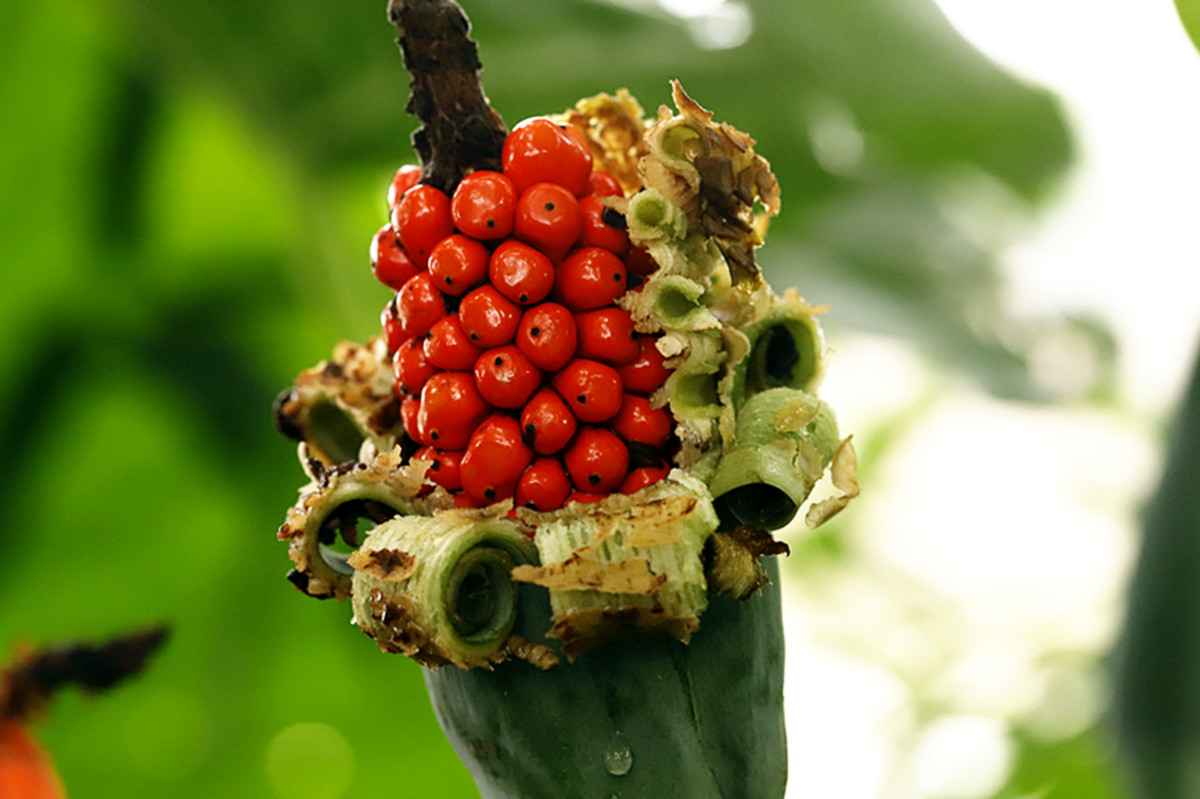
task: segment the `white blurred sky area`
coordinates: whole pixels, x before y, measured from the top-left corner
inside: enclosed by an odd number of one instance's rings
[[[955,29],[1003,68],[1058,94],[1077,143],[1078,162],[1052,206],[1023,238],[1000,254],[1013,308],[1039,313],[1091,312],[1109,324],[1118,341],[1118,398],[1113,408],[1066,403],[1039,407],[1003,404],[935,372],[920,354],[893,340],[858,336],[830,342],[836,351],[823,391],[848,431],[865,434],[903,413],[919,409],[900,441],[865,470],[864,492],[846,519],[854,565],[825,571],[788,563],[788,724],[791,767],[788,796],[848,799],[968,799],[993,796],[1006,782],[1015,758],[1012,730],[1050,741],[1075,735],[1096,723],[1107,701],[1106,675],[1099,661],[1120,629],[1126,580],[1136,554],[1138,510],[1157,480],[1164,424],[1183,389],[1200,335],[1200,61],[1168,0],[937,0]],[[795,527],[783,537],[808,535]]]

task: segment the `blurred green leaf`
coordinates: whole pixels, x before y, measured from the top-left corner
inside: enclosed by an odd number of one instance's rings
[[[1181,21],[1190,38],[1195,46],[1200,50],[1200,3],[1195,0],[1175,0],[1175,6]]]

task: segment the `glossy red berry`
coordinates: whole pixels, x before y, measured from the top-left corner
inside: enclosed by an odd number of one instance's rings
[[[394,386],[397,396],[405,394],[414,395],[420,393],[425,383],[437,370],[426,358],[423,338],[408,338],[394,354],[393,361]]]
[[[594,427],[586,427],[581,429],[564,454],[563,461],[576,489],[588,493],[608,493],[618,488],[627,474],[629,462],[628,449],[618,436],[608,430]]]
[[[473,344],[462,327],[457,313],[447,315],[433,325],[424,339],[424,352],[429,363],[440,369],[455,371],[471,371],[482,350]]]
[[[619,307],[612,306],[578,314],[576,320],[578,335],[577,356],[616,365],[630,362],[639,356],[639,345],[634,329],[634,324],[629,312]]]
[[[672,433],[673,425],[671,415],[664,407],[652,408],[647,398],[627,393],[624,398],[620,410],[610,423],[613,430],[629,443],[644,444],[654,448],[659,448],[666,444]]]
[[[511,179],[520,193],[537,182],[552,181],[565,187],[574,195],[578,195],[585,187],[592,170],[592,156],[586,141],[580,132],[568,125],[561,125],[545,118],[531,118],[520,123],[508,134],[502,149],[502,166],[504,174]]]
[[[444,298],[434,285],[431,275],[427,272],[421,272],[406,282],[396,296],[396,316],[403,334],[407,337],[423,336],[438,320],[445,316],[446,310]]]
[[[515,409],[522,407],[538,388],[541,382],[541,374],[514,344],[484,351],[474,365],[474,376],[477,388],[485,401],[498,408]]]
[[[462,459],[460,471],[464,493],[477,502],[492,503],[512,496],[517,482],[533,457],[532,450],[521,441],[519,422],[511,416],[495,414],[484,422],[472,436]]]
[[[547,296],[554,287],[555,277],[554,267],[549,258],[537,249],[513,239],[509,239],[501,243],[492,254],[487,269],[491,284],[509,300],[520,305],[529,305],[539,302]]]
[[[600,197],[588,196],[580,199],[578,203],[582,220],[582,225],[580,235],[576,242],[576,246],[595,246],[603,248],[621,257],[628,251],[630,244],[626,228],[625,218],[622,214],[607,206]]]
[[[658,265],[647,250],[641,247],[631,247],[624,257],[624,261],[629,273],[640,276],[646,276],[658,269]]]
[[[513,341],[521,318],[521,308],[506,298],[492,285],[485,285],[477,288],[466,295],[461,302],[458,311],[461,324],[471,341],[482,348],[491,348],[505,345]]]
[[[577,240],[581,232],[583,221],[577,199],[571,191],[556,183],[543,182],[535,184],[524,191],[518,200],[513,229],[513,236],[545,253],[555,262],[560,261]]]
[[[450,212],[450,200],[443,192],[432,186],[420,184],[407,190],[394,210],[392,222],[406,251],[418,267],[424,268],[433,249],[440,241],[454,232]]]
[[[669,472],[669,467],[663,466],[643,466],[632,469],[619,487],[619,491],[624,494],[632,494],[665,478]]]
[[[388,189],[387,196],[387,204],[389,209],[394,209],[399,203],[405,192],[417,185],[421,176],[421,166],[409,164],[402,166],[395,172]]]
[[[577,421],[564,400],[553,389],[543,388],[532,396],[523,409],[520,417],[523,439],[538,455],[548,455],[559,452],[567,445],[577,430]]]
[[[423,445],[428,443],[420,432],[419,423],[419,414],[421,405],[419,397],[406,397],[400,403],[400,415],[403,428],[408,439]]]
[[[395,230],[390,223],[383,226],[372,239],[370,250],[370,259],[373,273],[377,280],[394,290],[398,290],[419,271],[401,244]]]
[[[425,475],[426,479],[442,486],[449,491],[457,491],[462,488],[460,467],[464,451],[445,451],[426,446],[416,451],[412,459],[430,460],[431,464]]]
[[[398,319],[397,312],[396,297],[392,298],[382,310],[380,320],[384,341],[389,352],[395,352],[406,338],[404,334],[403,327]]]
[[[516,486],[514,500],[516,506],[528,508],[542,513],[558,509],[563,505],[572,491],[572,483],[561,462],[557,458],[541,457],[535,459],[522,475]]]
[[[457,450],[465,448],[477,426],[486,418],[491,409],[478,392],[472,375],[468,372],[440,372],[430,377],[422,388],[418,425],[421,443],[447,450]]]
[[[434,285],[441,291],[454,296],[461,296],[487,277],[489,254],[484,245],[472,238],[459,234],[454,234],[443,239],[433,248],[428,261],[428,269],[433,278]]]
[[[576,312],[596,309],[610,305],[626,291],[626,268],[622,260],[607,250],[597,247],[584,247],[575,250],[560,263],[556,271],[555,298],[564,305]]]
[[[577,326],[575,318],[567,308],[557,303],[543,303],[526,311],[521,319],[515,339],[516,345],[537,368],[547,372],[559,371],[574,355],[577,347]]]
[[[478,240],[485,241],[506,238],[512,229],[518,193],[512,181],[501,173],[483,170],[472,173],[461,180],[451,199],[451,214],[453,223],[457,229]]]
[[[577,502],[588,504],[599,502],[604,499],[606,495],[602,494],[588,493],[574,490],[568,498],[566,504]]]
[[[623,196],[624,192],[620,183],[611,173],[600,170],[594,170],[589,176],[585,184],[581,197],[588,196],[600,197],[611,196]]]
[[[664,358],[655,343],[658,338],[651,336],[638,336],[636,340],[638,347],[638,354],[633,360],[618,367],[618,371],[627,392],[648,396],[662,386],[670,374],[670,370],[664,365]]]
[[[620,409],[623,399],[623,386],[620,378],[614,367],[587,359],[575,359],[570,362],[552,378],[552,386],[566,402],[568,407],[578,420],[589,423],[603,422],[615,416]]]

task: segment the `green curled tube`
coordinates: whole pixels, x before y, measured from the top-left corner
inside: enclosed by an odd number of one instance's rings
[[[461,667],[488,666],[507,657],[509,639],[516,620],[519,589],[510,576],[514,567],[538,562],[534,547],[517,522],[448,511],[430,516],[402,516],[376,527],[348,563],[354,567],[352,598],[356,623],[386,651],[403,653],[431,667],[451,663]]]
[[[822,335],[812,308],[792,293],[782,298],[774,297],[764,316],[743,328],[750,345],[749,354],[736,365],[732,395],[735,406],[739,408],[750,397],[760,392],[781,387],[813,392],[823,376],[825,356]]]
[[[768,530],[778,529],[790,522],[830,463],[840,442],[835,418],[828,405],[812,394],[789,388],[773,388],[749,397],[738,414],[733,446],[724,455],[709,486],[724,530],[742,523]]]

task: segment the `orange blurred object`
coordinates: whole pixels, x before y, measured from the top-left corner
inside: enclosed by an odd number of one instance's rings
[[[20,721],[0,719],[0,799],[65,799],[66,794],[49,756]]]

